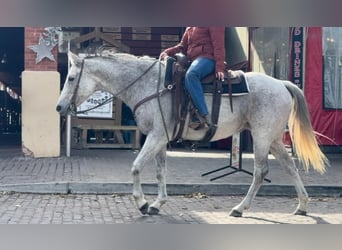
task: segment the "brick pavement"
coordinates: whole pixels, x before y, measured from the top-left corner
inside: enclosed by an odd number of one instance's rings
[[[297,216],[292,214],[297,204],[296,199],[285,197],[257,197],[250,210],[246,211],[241,219],[228,216],[229,210],[241,200],[241,196],[192,196],[170,196],[168,202],[163,206],[159,215],[151,216],[142,216],[136,208],[132,195],[88,195],[70,194],[66,195],[36,194],[2,193],[0,197],[0,224],[123,224],[220,224],[342,224],[342,198],[327,198],[311,199],[308,206],[309,212],[308,216]],[[147,196],[148,201],[156,196]]]
[[[167,179],[169,196],[169,200],[162,208],[159,216],[142,216],[137,209],[130,193],[132,189],[131,182],[130,168],[137,152],[129,150],[73,150],[71,158],[65,157],[32,159],[23,157],[17,148],[0,149],[0,224],[10,224],[14,223],[27,224],[116,224],[120,223],[151,224],[286,224],[342,224],[342,155],[328,155],[332,165],[323,176],[313,172],[305,173],[299,166],[299,171],[311,197],[308,208],[309,215],[305,217],[291,215],[298,203],[293,197],[294,191],[290,189],[291,181],[284,170],[271,157],[269,179],[273,180],[270,184],[265,182],[259,194],[267,196],[257,196],[250,210],[246,211],[243,218],[233,218],[228,215],[230,209],[241,201],[252,179],[249,175],[239,173],[210,182],[211,176],[201,176],[201,174],[227,164],[228,156],[225,152],[203,151],[194,152],[184,150],[168,152],[168,174]],[[148,164],[142,173],[143,187],[149,201],[155,198],[156,189],[154,168]],[[243,168],[252,171],[252,155],[244,153]],[[200,192],[204,198],[199,198],[195,192]]]

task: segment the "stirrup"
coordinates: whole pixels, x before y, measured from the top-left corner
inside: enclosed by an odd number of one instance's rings
[[[217,129],[217,125],[215,124],[210,124],[208,128],[207,129],[205,136],[203,137],[201,142],[202,142],[206,143],[210,141],[211,139],[215,134]]]

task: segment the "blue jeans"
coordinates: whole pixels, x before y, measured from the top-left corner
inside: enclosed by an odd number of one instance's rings
[[[207,106],[205,102],[201,80],[209,74],[214,72],[215,66],[215,61],[211,59],[203,57],[199,57],[192,62],[189,68],[186,73],[185,78],[185,87],[189,93],[195,106],[199,110],[200,115],[204,116],[208,114],[208,110]]]

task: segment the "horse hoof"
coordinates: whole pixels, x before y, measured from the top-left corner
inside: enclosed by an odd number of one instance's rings
[[[303,210],[297,209],[299,210],[296,210],[294,214],[297,215],[306,216],[307,214],[307,212]]]
[[[242,217],[242,212],[236,211],[238,210],[232,210],[229,215],[233,217]]]
[[[142,214],[147,214],[149,206],[147,202],[143,205],[143,206],[139,208],[139,209]]]
[[[157,208],[153,207],[149,207],[148,212],[149,215],[155,215],[159,214],[159,211],[161,211]]]

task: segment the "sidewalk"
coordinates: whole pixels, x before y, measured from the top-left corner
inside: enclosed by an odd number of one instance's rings
[[[23,156],[19,148],[0,148],[0,191],[4,192],[63,193],[95,193],[99,194],[118,193],[132,193],[132,179],[130,171],[132,163],[138,152],[131,150],[72,150],[72,157],[42,158],[28,158]],[[233,170],[227,169],[205,176],[200,176],[204,173],[229,164],[229,153],[222,151],[199,150],[195,152],[183,149],[179,150],[168,151],[167,189],[169,194],[189,194],[199,192],[211,195],[245,195],[252,181],[252,177],[244,172],[240,172],[212,181],[210,179]],[[342,196],[342,154],[326,154],[332,165],[323,176],[311,170],[306,174],[300,165],[299,172],[310,196],[325,196],[338,197]],[[290,177],[272,156],[269,156],[269,173],[267,177],[272,183],[265,182],[257,195],[296,195]],[[146,194],[156,194],[157,190],[154,162],[150,162],[143,170],[141,179],[143,184],[143,189]],[[243,154],[242,168],[253,173],[253,154]]]

